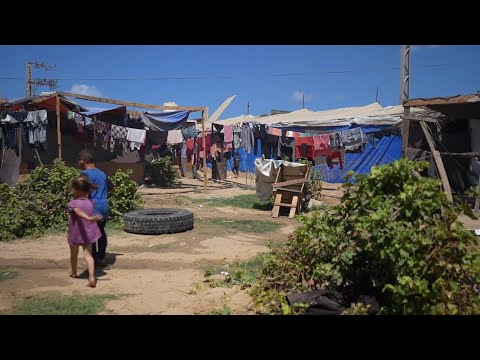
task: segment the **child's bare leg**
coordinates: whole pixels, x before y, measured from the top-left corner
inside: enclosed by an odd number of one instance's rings
[[[77,277],[77,271],[78,251],[78,246],[74,246],[70,245],[70,252],[71,268],[70,277],[74,278]]]
[[[92,254],[92,246],[90,243],[89,245],[83,246],[84,256],[87,263],[88,270],[89,276],[89,286],[91,287],[95,287],[96,285],[95,270],[94,260]]]

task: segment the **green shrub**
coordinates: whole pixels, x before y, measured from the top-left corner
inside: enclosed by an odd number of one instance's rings
[[[344,186],[344,193],[340,205],[331,207],[327,212],[301,218],[301,226],[284,247],[275,249],[264,270],[262,287],[264,291],[306,291],[318,288],[325,288],[341,292],[350,303],[355,303],[359,295],[374,295],[382,307],[381,314],[470,314],[479,312],[479,297],[473,290],[480,280],[480,258],[477,250],[478,242],[476,236],[457,220],[463,206],[449,203],[444,192],[440,188],[441,181],[418,176],[420,172],[427,168],[429,164],[402,159],[391,164],[372,168],[370,175],[354,175],[354,184],[347,182]]]
[[[148,171],[150,174],[151,181],[158,186],[171,187],[175,185],[179,175],[175,168],[172,167],[172,161],[170,156],[166,156],[164,157],[157,157],[153,159],[148,167]]]
[[[114,190],[109,197],[109,210],[110,220],[117,222],[121,222],[124,214],[133,210],[138,207],[141,199],[139,194],[137,192],[137,185],[131,178],[132,170],[122,171],[118,169],[114,176],[109,177],[114,185]]]
[[[70,180],[81,173],[79,169],[67,167],[63,161],[56,159],[51,168],[37,167],[27,176],[24,182],[20,183],[14,188],[0,183],[0,241],[10,240],[17,237],[32,236],[38,236],[51,229],[66,229],[69,215],[66,205],[73,198],[70,189]],[[111,219],[118,222],[124,213],[133,210],[140,200],[136,190],[136,185],[130,178],[131,170],[124,172],[119,170],[111,179],[116,188],[109,199]]]

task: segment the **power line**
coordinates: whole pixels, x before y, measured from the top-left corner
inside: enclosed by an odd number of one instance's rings
[[[81,77],[59,77],[51,80],[62,81],[154,81],[177,80],[218,80],[242,78],[279,77],[310,76],[317,76],[343,74],[347,74],[371,72],[398,71],[401,67],[389,67],[384,69],[374,68],[355,69],[304,73],[285,73],[261,75],[221,76],[196,76],[188,77],[174,76],[152,77]],[[454,63],[430,64],[420,65],[419,68],[436,68],[470,64],[480,64],[480,60],[461,62]],[[0,76],[0,80],[26,80],[22,77]]]

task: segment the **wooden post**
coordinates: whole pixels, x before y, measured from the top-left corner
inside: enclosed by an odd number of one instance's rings
[[[204,172],[203,170],[204,176],[204,191],[206,194],[207,190],[208,170],[207,165],[206,156],[206,133],[205,124],[208,118],[208,109],[206,106],[202,112],[202,129],[203,149],[203,166]]]
[[[427,141],[431,151],[441,179],[442,181],[444,192],[446,193],[448,201],[453,202],[453,199],[448,179],[444,166],[443,161],[439,152],[439,151],[435,150],[435,147],[429,133],[428,128],[425,122],[421,121],[420,124],[425,137]]]
[[[474,209],[475,213],[478,213],[479,212],[480,202],[480,198],[478,195],[475,199]]]
[[[410,113],[410,108],[405,106],[404,111],[404,117],[402,125],[402,157],[405,157],[406,148],[408,147],[409,134],[409,130],[410,120],[408,120],[408,117]]]
[[[57,134],[58,154],[58,158],[61,159],[62,159],[62,153],[61,144],[62,146],[61,137],[61,133],[60,114],[60,99],[58,95],[56,97],[56,114],[57,130]]]

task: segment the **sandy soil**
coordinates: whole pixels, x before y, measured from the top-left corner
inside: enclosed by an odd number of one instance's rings
[[[16,278],[2,281],[0,287],[0,311],[8,313],[17,302],[28,297],[52,291],[70,295],[75,291],[84,294],[125,294],[122,298],[107,302],[107,309],[116,314],[207,314],[228,305],[232,314],[253,314],[249,304],[251,300],[246,291],[235,288],[209,288],[204,283],[204,270],[207,265],[228,264],[235,260],[247,260],[259,253],[268,251],[267,241],[284,241],[297,225],[297,221],[282,217],[273,220],[270,211],[224,207],[214,208],[197,204],[182,205],[190,199],[218,197],[231,197],[242,194],[253,194],[254,190],[245,190],[245,177],[235,180],[230,173],[231,179],[215,182],[209,181],[207,194],[202,192],[203,182],[184,178],[181,186],[171,189],[164,189],[143,187],[139,189],[145,201],[144,207],[182,207],[194,211],[195,228],[188,232],[156,236],[134,235],[118,230],[110,230],[107,257],[108,267],[97,271],[98,283],[95,289],[88,288],[86,277],[75,279],[68,277],[69,265],[69,252],[65,233],[53,234],[35,239],[23,239],[0,243],[0,267],[12,267],[20,273]],[[213,219],[251,219],[275,222],[282,226],[276,232],[263,234],[245,233],[224,234],[209,223]],[[79,257],[79,274],[85,269],[84,259]],[[183,197],[179,203],[179,196]]]

